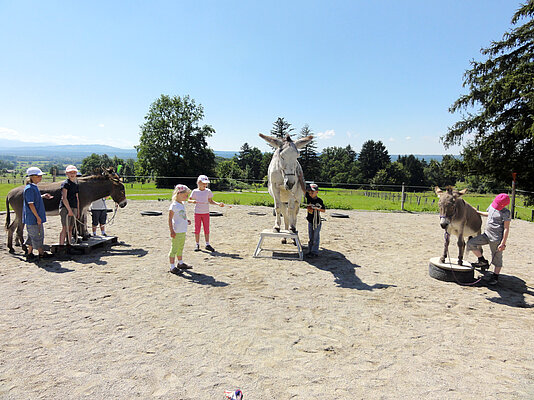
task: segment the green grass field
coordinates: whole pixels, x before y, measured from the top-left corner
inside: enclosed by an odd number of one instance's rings
[[[335,209],[348,210],[353,209],[360,210],[401,211],[400,193],[359,190],[333,189],[320,190],[319,194],[328,209]],[[266,188],[259,188],[258,191],[230,192],[214,192],[214,199],[229,204],[267,206],[272,207],[274,203]],[[129,200],[165,200],[170,201],[173,189],[157,189],[154,183],[125,183],[126,193]],[[437,197],[433,191],[419,193],[407,193],[404,208],[408,212],[423,212],[438,213]],[[464,198],[468,203],[481,210],[486,210],[495,195],[487,195],[467,194]],[[531,221],[533,209],[525,206],[521,196],[516,196],[516,217],[524,220]],[[9,190],[21,184],[14,184],[0,183],[0,211],[6,211],[5,198]]]

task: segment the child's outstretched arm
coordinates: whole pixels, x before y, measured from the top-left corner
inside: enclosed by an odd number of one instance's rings
[[[224,203],[220,202],[215,202],[212,198],[208,198],[210,199],[208,200],[210,204],[217,205],[221,207],[224,207]]]

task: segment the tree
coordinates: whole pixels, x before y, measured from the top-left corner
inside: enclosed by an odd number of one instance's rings
[[[80,169],[80,172],[85,175],[101,174],[102,169],[106,169],[114,166],[113,160],[109,158],[110,157],[106,154],[101,155],[94,153],[89,156],[83,159]]]
[[[46,168],[49,172],[49,174],[53,176],[57,176],[58,175],[60,171],[64,170],[64,166],[59,164],[49,163]]]
[[[241,179],[245,178],[245,174],[243,170],[239,166],[236,161],[235,156],[234,158],[225,160],[220,162],[216,167],[216,174],[218,177],[232,179]]]
[[[273,153],[274,152],[266,152],[262,154],[262,159],[260,173],[260,178],[267,182],[268,168],[272,159]]]
[[[386,148],[381,141],[376,142],[372,140],[367,140],[362,146],[362,148],[358,158],[360,165],[361,174],[364,181],[370,181],[379,170],[386,168],[390,162],[390,158]]]
[[[455,123],[441,139],[446,148],[454,144],[460,145],[467,136],[462,154],[469,170],[491,176],[497,181],[510,182],[512,172],[518,172],[518,180],[522,189],[534,191],[534,87],[533,83],[534,69],[534,0],[530,0],[514,14],[511,23],[517,27],[506,33],[500,41],[492,42],[489,47],[481,50],[482,55],[488,58],[484,61],[471,61],[471,69],[465,72],[463,86],[468,88],[469,93],[460,97],[451,107],[449,111],[453,113],[465,110],[466,114],[462,114],[461,120]],[[517,25],[520,19],[527,19],[523,25]],[[534,194],[530,194],[529,201],[534,204]]]
[[[343,183],[357,183],[360,181],[361,177],[356,159],[356,153],[349,144],[346,148],[336,147],[329,147],[324,149],[320,157],[321,169],[320,179],[322,182]]]
[[[303,170],[304,176],[306,180],[314,181],[319,180],[321,171],[321,166],[319,161],[319,157],[317,153],[317,147],[315,143],[315,138],[310,143],[300,150],[300,155],[299,162]],[[311,130],[307,124],[300,130],[299,138],[303,138],[309,136],[313,134]]]
[[[426,181],[424,173],[424,169],[426,165],[425,162],[418,159],[413,155],[405,156],[400,156],[397,162],[403,165],[405,169],[408,174],[408,180],[403,182],[410,186],[417,186],[421,187],[426,186]]]
[[[194,185],[196,179],[184,179],[179,177],[195,177],[201,174],[212,175],[215,165],[215,156],[213,152],[208,146],[206,141],[215,131],[210,125],[199,126],[204,116],[203,107],[188,96],[172,96],[162,95],[151,104],[149,111],[145,118],[145,122],[141,127],[141,134],[139,143],[136,147],[140,169],[143,175],[154,174],[161,177],[173,177],[168,179],[156,178],[156,187],[171,187],[179,182]]]
[[[9,161],[1,160],[0,161],[0,169],[3,170],[11,170],[15,168],[13,163]]]
[[[255,147],[250,147],[246,142],[241,148],[239,153],[236,158],[237,164],[241,169],[241,170],[246,171],[248,165],[248,174],[244,178],[253,180],[262,179],[261,173],[262,161],[262,154],[260,149]]]
[[[444,155],[441,162],[433,159],[424,167],[424,174],[427,185],[432,186],[430,187],[438,186],[442,188],[449,186],[458,186],[459,183],[464,175],[464,163],[460,160],[451,155]]]
[[[408,171],[404,165],[397,161],[396,162],[390,163],[384,168],[378,171],[375,175],[371,180],[371,184],[378,185],[393,185],[397,186],[401,185],[409,180],[410,176]]]
[[[271,130],[271,135],[272,135],[278,138],[283,139],[287,136],[285,135],[294,136],[289,133],[295,129],[291,127],[291,124],[286,121],[283,117],[279,117],[273,124],[273,128]]]

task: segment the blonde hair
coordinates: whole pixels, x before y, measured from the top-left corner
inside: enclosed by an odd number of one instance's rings
[[[191,190],[185,185],[179,184],[175,186],[172,196],[172,200],[174,201],[178,201],[177,198],[178,195],[185,192],[189,193]]]

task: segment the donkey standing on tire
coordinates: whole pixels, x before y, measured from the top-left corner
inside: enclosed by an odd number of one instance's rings
[[[297,160],[299,153],[298,149],[303,148],[313,140],[313,136],[309,136],[299,139],[294,142],[288,134],[284,140],[274,137],[264,135],[260,133],[259,136],[269,143],[275,150],[268,169],[268,188],[269,194],[273,197],[276,215],[276,220],[273,228],[275,232],[280,232],[281,216],[283,215],[286,229],[296,234],[296,221],[301,201],[305,191],[305,183],[302,169]]]
[[[460,197],[467,192],[467,188],[461,191],[454,190],[450,186],[445,192],[436,186],[435,191],[439,198],[440,226],[446,231],[445,236],[444,252],[440,259],[443,264],[448,255],[448,249],[450,238],[450,234],[454,234],[458,239],[457,243],[459,248],[458,265],[462,265],[465,248],[465,242],[464,237],[478,236],[481,232],[482,219],[475,209]]]

